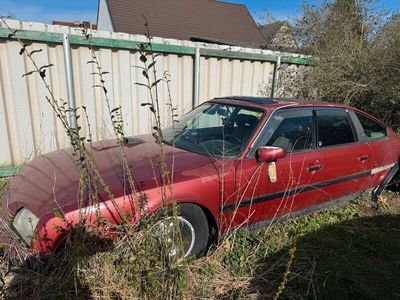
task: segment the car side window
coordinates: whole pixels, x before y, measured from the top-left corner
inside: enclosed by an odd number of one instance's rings
[[[382,138],[387,136],[387,132],[385,127],[375,121],[364,115],[356,112],[356,115],[359,120],[367,138],[368,139],[370,140]]]
[[[317,135],[318,147],[326,147],[345,144],[352,143],[356,141],[356,135],[349,117],[347,112],[345,109],[327,108],[317,108],[316,111],[317,131]]]
[[[288,153],[305,150],[313,148],[313,120],[312,109],[289,109],[285,110],[279,111],[273,115],[267,134],[270,136],[265,145],[268,146],[273,146],[285,148]]]

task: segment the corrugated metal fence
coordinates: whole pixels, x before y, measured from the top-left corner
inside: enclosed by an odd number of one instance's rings
[[[232,95],[256,96],[261,88],[270,81],[274,71],[275,63],[279,55],[283,64],[308,65],[308,58],[300,55],[253,49],[205,44],[159,38],[153,38],[153,50],[163,54],[157,58],[157,71],[160,78],[166,70],[170,75],[170,83],[173,105],[178,108],[179,115],[188,111],[193,107],[194,58],[196,47],[200,47],[200,80],[199,95],[200,103],[214,97]],[[14,166],[29,160],[34,156],[67,146],[67,140],[63,130],[45,99],[46,91],[38,76],[21,76],[33,69],[29,61],[24,55],[19,54],[21,48],[17,41],[9,36],[10,31],[1,23],[0,35],[0,167]],[[66,100],[67,92],[62,37],[62,33],[68,33],[71,44],[75,91],[77,106],[87,106],[93,138],[97,140],[111,137],[110,129],[104,96],[100,90],[92,87],[97,80],[92,74],[95,65],[86,63],[91,60],[91,53],[86,40],[79,29],[35,23],[25,23],[8,20],[9,26],[19,30],[16,35],[30,44],[30,50],[41,49],[43,51],[34,54],[39,66],[53,64],[47,73],[50,85],[56,97]],[[113,106],[122,106],[126,135],[132,135],[150,132],[151,127],[148,109],[139,105],[147,100],[146,89],[135,84],[144,80],[140,69],[136,67],[141,65],[137,49],[140,44],[147,41],[145,36],[105,32],[93,32],[92,42],[103,70],[110,73],[104,76]],[[159,92],[165,125],[169,122],[167,112],[168,91],[164,84],[159,84]],[[13,169],[1,168],[2,173]]]

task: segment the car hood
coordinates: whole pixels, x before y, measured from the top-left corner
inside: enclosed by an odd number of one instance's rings
[[[12,216],[22,207],[27,207],[38,216],[48,213],[55,209],[70,210],[78,208],[80,174],[74,157],[70,148],[66,148],[37,157],[23,167],[17,176],[12,180],[8,192],[2,197],[2,205],[7,206]],[[101,177],[106,183],[115,197],[122,196],[124,192],[124,170],[123,166],[124,156],[134,179],[136,191],[144,191],[158,187],[161,183],[160,160],[160,147],[151,135],[143,135],[130,140],[122,150],[114,139],[94,143],[89,149]],[[170,171],[173,166],[174,183],[199,178],[216,174],[214,166],[215,160],[209,157],[175,148],[164,144],[165,162]],[[101,200],[108,200],[106,193],[100,187],[99,192]]]

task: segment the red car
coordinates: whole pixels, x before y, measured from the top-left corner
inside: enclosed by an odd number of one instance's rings
[[[363,191],[373,188],[373,194],[378,195],[397,172],[400,155],[400,138],[380,121],[357,109],[346,106],[313,101],[248,97],[227,97],[214,99],[197,107],[172,126],[163,130],[164,146],[167,165],[173,175],[173,196],[167,195],[177,202],[180,212],[179,221],[184,242],[184,255],[197,255],[203,252],[213,233],[223,234],[238,227],[257,228],[288,216],[295,216],[324,208],[331,205],[354,199]],[[8,193],[2,197],[3,208],[7,207],[3,214],[23,243],[32,248],[38,247],[42,253],[54,249],[64,234],[58,228],[66,226],[60,217],[54,214],[55,209],[71,224],[76,224],[78,218],[79,176],[70,148],[40,156],[28,163],[12,181]],[[128,166],[132,169],[136,189],[148,196],[148,212],[155,212],[161,208],[160,175],[160,147],[151,134],[127,139],[125,146]],[[113,140],[94,143],[91,150],[99,172],[108,184],[119,207],[130,216],[133,222],[138,222],[139,215],[124,193],[121,151]],[[101,204],[98,208],[103,217],[113,222],[121,222],[114,206],[105,193],[100,193]],[[96,208],[88,206],[82,210],[87,214],[93,214]],[[169,224],[161,221],[157,226],[167,229]]]

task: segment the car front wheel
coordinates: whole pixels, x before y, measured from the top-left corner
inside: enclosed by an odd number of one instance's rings
[[[197,205],[189,203],[178,204],[178,213],[176,217],[172,216],[172,209],[169,210],[166,217],[161,216],[159,221],[153,226],[152,230],[153,234],[163,242],[170,257],[177,258],[192,256],[200,256],[204,251],[208,244],[209,228],[207,219],[202,209]]]

